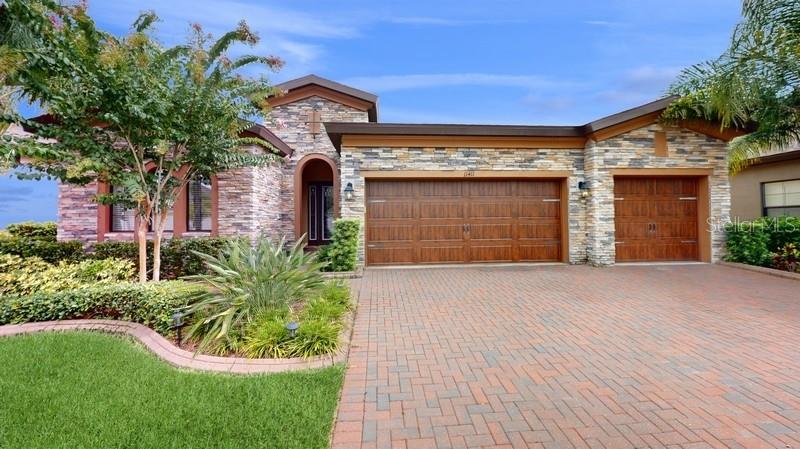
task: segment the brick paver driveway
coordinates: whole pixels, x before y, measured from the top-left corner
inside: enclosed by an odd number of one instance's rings
[[[800,448],[800,282],[719,266],[693,265],[689,266],[632,266],[601,269],[579,266],[370,270],[353,286],[359,297],[359,309],[343,394],[334,434],[334,448],[678,448]]]

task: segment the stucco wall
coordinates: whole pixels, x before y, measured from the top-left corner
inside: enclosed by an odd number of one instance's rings
[[[762,200],[761,183],[766,182],[800,179],[800,160],[793,160],[759,165],[750,167],[732,177],[731,178],[731,196],[732,200],[731,211],[731,219],[751,220],[762,216]]]

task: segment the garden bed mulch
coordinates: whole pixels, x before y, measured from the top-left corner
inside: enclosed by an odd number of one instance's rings
[[[352,312],[345,320],[345,325],[341,336],[341,346],[335,354],[314,357],[306,359],[300,358],[272,359],[251,359],[253,358],[216,356],[194,353],[181,348],[153,330],[141,324],[126,321],[110,320],[71,320],[36,322],[0,326],[0,337],[51,331],[94,331],[128,335],[136,339],[154,354],[175,367],[193,370],[237,374],[255,374],[293,371],[326,367],[346,362],[348,354],[352,329]]]

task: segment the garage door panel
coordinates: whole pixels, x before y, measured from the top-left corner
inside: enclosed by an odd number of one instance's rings
[[[560,201],[527,200],[520,200],[519,204],[518,213],[519,218],[558,218],[560,214]]]
[[[414,185],[403,181],[383,181],[379,183],[367,183],[366,192],[369,199],[378,199],[386,197],[390,197],[394,199],[411,198],[415,197],[416,193],[416,189]]]
[[[697,260],[699,255],[698,242],[698,206],[697,202],[698,182],[696,178],[667,177],[647,178],[618,178],[614,178],[616,257],[617,261],[650,261]]]
[[[415,263],[415,252],[413,248],[409,247],[404,247],[388,248],[384,247],[380,248],[370,248],[368,245],[367,250],[367,259],[370,264],[406,264]]]
[[[514,238],[513,231],[514,226],[510,223],[504,224],[500,223],[494,224],[470,224],[469,233],[469,237],[470,241],[485,240],[511,240]]]
[[[464,261],[466,256],[464,246],[443,246],[445,245],[427,246],[422,245],[419,249],[419,263],[459,263]]]
[[[462,204],[450,202],[440,202],[423,202],[419,204],[419,217],[425,219],[437,219],[460,218],[464,218],[464,208]]]
[[[368,241],[373,242],[406,241],[412,241],[416,233],[414,226],[409,224],[375,224],[367,228],[366,237]]]
[[[419,225],[419,241],[454,241],[463,242],[463,224],[454,224],[446,225]]]
[[[562,183],[558,181],[457,180],[367,181],[367,264],[417,263],[444,263],[526,261],[548,261],[560,259],[561,237],[561,206],[559,202]]]
[[[503,197],[510,197],[514,195],[514,191],[515,183],[506,181],[486,181],[482,182],[470,182],[466,183],[467,189],[467,194],[471,197],[488,197],[492,198]]]
[[[513,253],[513,245],[482,245],[478,246],[470,246],[470,259],[474,262],[510,262],[514,260]]]
[[[561,246],[559,241],[552,241],[550,242],[543,242],[536,244],[520,244],[518,249],[520,261],[559,261],[561,258]]]
[[[458,199],[464,196],[463,187],[463,183],[455,181],[418,181],[419,195],[422,199],[433,197],[449,197]],[[409,184],[413,184],[415,182],[408,182]]]
[[[544,223],[520,223],[518,226],[518,237],[520,240],[533,239],[558,239],[560,234],[559,223],[551,221]]]
[[[514,202],[499,200],[495,202],[471,202],[467,204],[468,216],[472,219],[512,218],[513,216]]]
[[[403,201],[401,200],[388,202],[388,200],[371,200],[368,205],[368,209],[367,218],[375,220],[396,219],[414,219],[414,203],[410,201]]]

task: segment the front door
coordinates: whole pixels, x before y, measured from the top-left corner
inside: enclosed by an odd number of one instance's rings
[[[331,236],[333,228],[334,212],[334,195],[332,182],[312,183],[308,185],[308,202],[307,206],[308,228],[308,244],[311,246],[318,246],[330,243]]]

